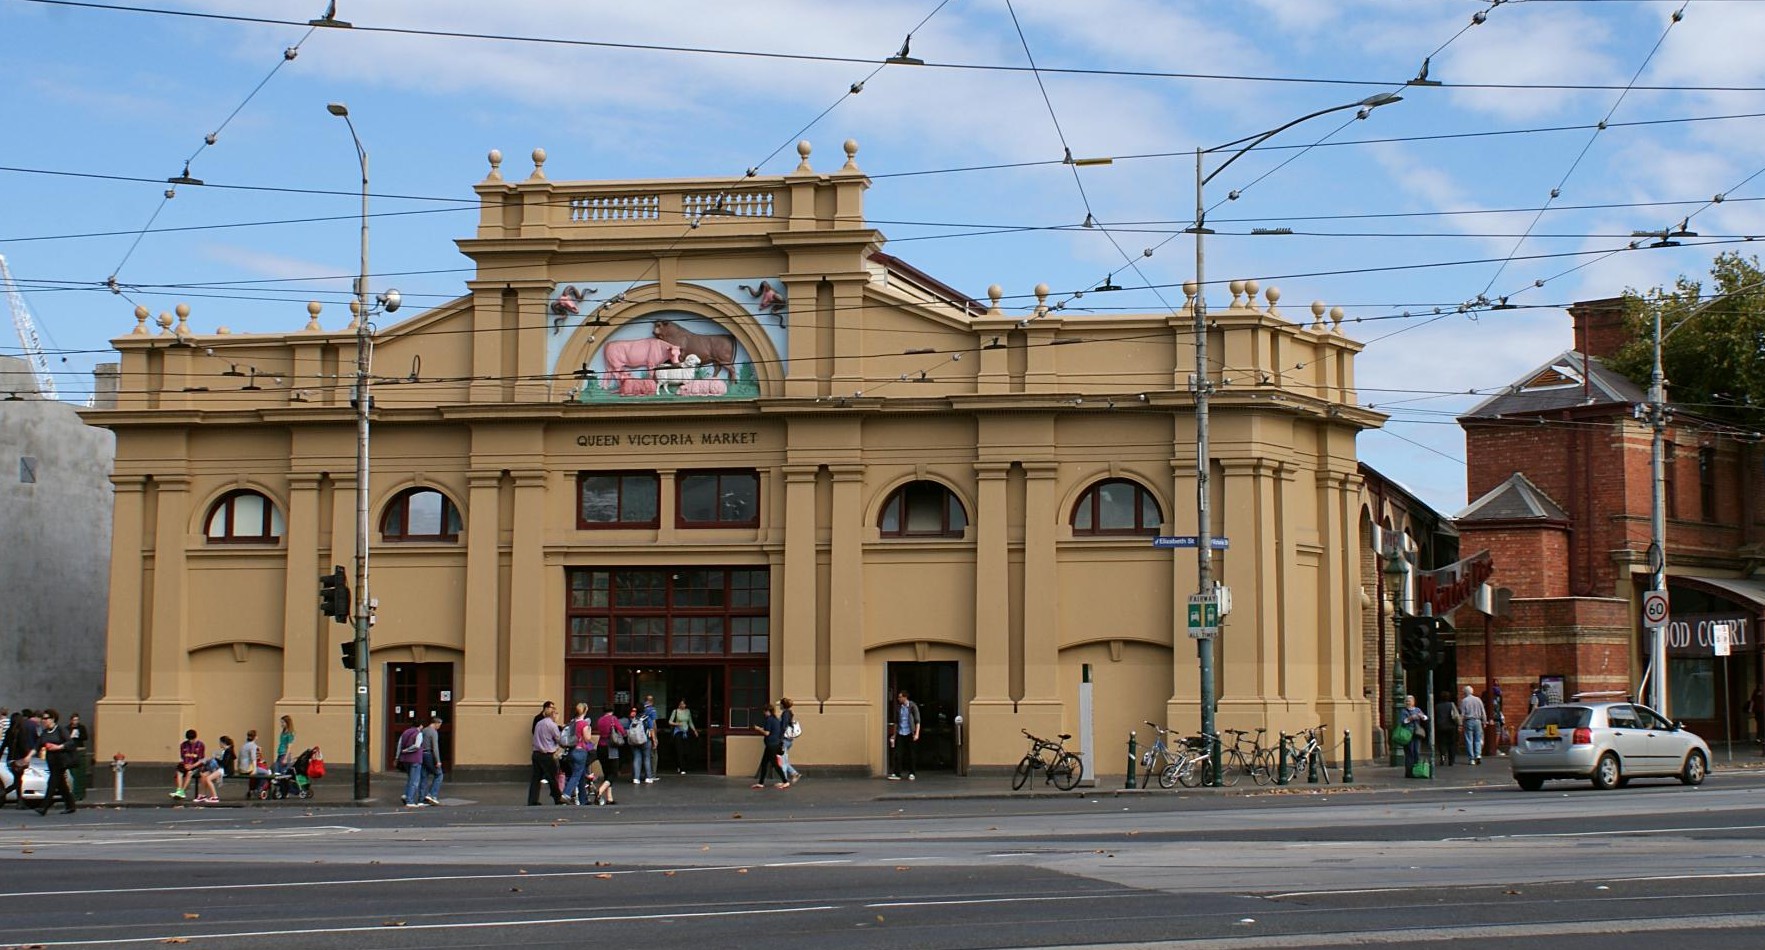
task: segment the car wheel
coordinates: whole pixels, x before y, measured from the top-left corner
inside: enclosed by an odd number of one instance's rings
[[[1684,784],[1690,786],[1696,786],[1701,784],[1707,776],[1707,763],[1702,751],[1694,750],[1688,754],[1679,776],[1679,780]]]
[[[1517,776],[1516,781],[1522,789],[1529,792],[1538,791],[1543,787],[1544,779],[1538,776]]]
[[[1600,757],[1591,776],[1594,787],[1601,790],[1609,790],[1615,788],[1622,779],[1622,773],[1618,757],[1609,751]]]

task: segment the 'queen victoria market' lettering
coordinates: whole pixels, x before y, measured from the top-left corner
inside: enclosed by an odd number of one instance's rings
[[[632,447],[648,447],[714,445],[751,445],[759,443],[759,433],[754,431],[739,432],[703,432],[696,435],[690,432],[654,433],[634,433],[625,435],[622,442],[620,436],[607,434],[580,435],[575,439],[578,447],[617,447],[622,444]]]

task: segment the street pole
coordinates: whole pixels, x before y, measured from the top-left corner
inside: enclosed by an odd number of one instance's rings
[[[362,801],[370,796],[369,725],[369,632],[371,600],[369,590],[369,473],[370,441],[369,396],[372,340],[369,329],[368,273],[369,269],[369,159],[343,103],[331,103],[327,110],[345,120],[358,153],[361,175],[360,273],[356,282],[356,312],[357,348],[355,397],[357,432],[356,471],[356,543],[355,564],[356,598],[353,619],[355,647],[354,746],[354,797]]]
[[[1204,186],[1250,150],[1283,131],[1318,116],[1349,109],[1360,109],[1358,118],[1365,118],[1373,108],[1401,101],[1401,96],[1385,93],[1310,113],[1269,130],[1208,149],[1196,148],[1194,225],[1186,230],[1195,235],[1195,284],[1192,302],[1195,362],[1191,384],[1195,399],[1197,511],[1197,550],[1198,594],[1204,597],[1214,596],[1212,556],[1210,480],[1210,399],[1212,388],[1208,370],[1208,337],[1206,320],[1204,235],[1215,232],[1205,226]],[[1212,785],[1220,784],[1220,750],[1216,726],[1217,703],[1214,668],[1215,656],[1214,633],[1202,636],[1197,643],[1200,686],[1201,730],[1210,748]],[[1204,174],[1204,155],[1242,145],[1209,174]]]
[[[1651,479],[1652,483],[1650,563],[1652,591],[1665,591],[1665,456],[1664,447],[1666,424],[1662,348],[1663,341],[1661,308],[1656,306],[1653,317],[1653,362],[1649,393],[1652,434],[1651,455]],[[1667,716],[1666,671],[1666,627],[1649,628],[1650,679],[1649,705],[1663,716]]]

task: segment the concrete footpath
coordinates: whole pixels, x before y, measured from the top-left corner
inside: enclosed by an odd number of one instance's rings
[[[614,795],[619,805],[734,805],[781,796],[804,798],[822,804],[948,799],[997,799],[1102,796],[1291,796],[1407,790],[1420,791],[1514,785],[1505,758],[1489,757],[1480,765],[1439,766],[1433,780],[1405,779],[1402,769],[1383,764],[1356,763],[1352,783],[1342,784],[1340,772],[1332,771],[1332,784],[1309,784],[1302,775],[1286,786],[1258,786],[1245,776],[1234,787],[1161,790],[1154,781],[1145,788],[1127,788],[1123,773],[1108,774],[1068,792],[1059,792],[1036,775],[1022,791],[1012,791],[1010,771],[992,768],[962,777],[947,772],[920,774],[916,781],[892,781],[879,777],[807,773],[807,777],[788,789],[751,790],[748,776],[663,775],[654,784],[634,785],[627,778],[614,783]],[[201,805],[168,797],[172,778],[127,772],[124,801],[115,803],[111,785],[96,786],[87,796],[81,807],[172,808],[248,808],[397,807],[404,785],[404,776],[396,771],[372,775],[368,800],[353,801],[351,773],[336,769],[314,784],[313,798],[260,801],[246,798],[244,781],[230,778],[222,787],[220,805]],[[526,800],[526,781],[513,779],[505,781],[443,782],[443,805],[522,806]],[[1765,761],[1753,758],[1714,764],[1715,778],[1728,771],[1765,770]],[[542,789],[541,804],[551,806],[549,791]]]

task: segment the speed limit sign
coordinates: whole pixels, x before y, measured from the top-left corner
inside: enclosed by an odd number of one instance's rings
[[[1642,604],[1644,626],[1653,629],[1664,627],[1667,623],[1669,612],[1669,604],[1667,591],[1662,590],[1645,591]]]

